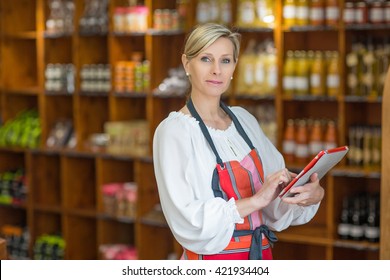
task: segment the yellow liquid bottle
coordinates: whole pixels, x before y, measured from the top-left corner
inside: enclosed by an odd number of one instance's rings
[[[295,63],[296,63],[294,55],[294,51],[290,50],[286,52],[286,57],[284,65],[283,74],[283,89],[284,95],[289,96],[290,96],[294,95],[295,91]]]
[[[283,14],[283,22],[284,26],[288,28],[296,25],[296,0],[284,0],[283,7],[282,16]]]
[[[327,89],[327,95],[331,97],[337,97],[337,96],[339,92],[339,83],[340,85],[339,78],[339,55],[337,51],[327,51],[326,54],[328,61],[328,67],[326,83]]]
[[[309,24],[309,0],[297,0],[296,3],[296,25],[301,26],[305,26]]]
[[[298,51],[295,56],[297,60],[296,64],[297,66],[296,70],[295,85],[295,94],[298,95],[307,95],[309,92],[309,59],[306,51]]]
[[[311,65],[310,82],[310,91],[312,95],[317,96],[321,96],[325,95],[326,91],[326,64],[324,58],[323,52],[319,51],[315,51],[313,60]]]

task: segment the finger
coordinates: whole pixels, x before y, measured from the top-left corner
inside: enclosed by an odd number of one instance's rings
[[[313,182],[317,180],[318,178],[318,173],[313,173],[310,177],[310,181]]]

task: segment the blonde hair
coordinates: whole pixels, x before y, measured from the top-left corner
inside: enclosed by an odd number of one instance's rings
[[[214,23],[205,23],[207,24],[198,25],[189,35],[186,40],[183,53],[185,54],[188,60],[189,60],[195,57],[201,52],[212,44],[218,39],[222,37],[228,39],[232,42],[233,46],[233,54],[234,62],[237,62],[240,50],[241,34],[234,32],[223,25]]]

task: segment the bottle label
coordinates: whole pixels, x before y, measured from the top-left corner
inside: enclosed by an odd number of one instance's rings
[[[349,236],[350,234],[351,229],[351,225],[349,224],[340,223],[338,226],[338,227],[337,231],[340,236]]]
[[[309,145],[310,154],[313,155],[315,155],[323,149],[323,143],[320,141],[311,141]]]
[[[348,88],[349,88],[353,89],[357,87],[358,83],[358,79],[356,75],[355,74],[349,73],[347,77],[347,82]]]
[[[309,8],[304,6],[299,6],[301,7],[297,7],[296,10],[297,15],[297,19],[302,20],[307,20],[309,17]]]
[[[326,19],[329,20],[333,21],[338,19],[339,15],[339,11],[338,7],[327,7],[326,10]]]
[[[367,226],[365,229],[364,236],[369,239],[378,239],[380,235],[380,228],[378,227],[373,227]]]
[[[307,158],[309,155],[308,145],[304,144],[296,144],[295,154],[297,158]]]
[[[253,4],[251,1],[247,1],[242,4],[241,17],[242,22],[246,24],[251,24],[254,22],[255,18],[255,13]]]
[[[284,154],[293,154],[295,149],[295,141],[291,140],[284,140],[283,143],[283,150]]]
[[[360,238],[364,236],[364,230],[363,226],[357,225],[352,225],[350,231],[350,236],[354,238]]]
[[[327,84],[328,88],[338,88],[339,84],[339,76],[335,74],[328,74],[327,79]]]
[[[254,81],[253,68],[251,64],[246,64],[245,67],[245,73],[244,78],[246,86],[247,85],[251,85],[249,86],[253,85]]]
[[[309,82],[307,77],[296,77],[295,80],[295,86],[297,90],[304,91],[308,91],[309,86]]]
[[[293,19],[295,18],[296,8],[294,5],[285,5],[283,8],[283,18],[286,19]]]
[[[355,14],[353,9],[344,9],[344,22],[348,24],[349,24],[353,23],[355,18],[354,19],[354,14]]]
[[[310,12],[310,20],[315,21],[323,21],[324,19],[324,9],[321,7],[311,7]]]
[[[321,83],[321,78],[320,74],[313,74],[315,73],[311,74],[310,79],[311,87],[314,88],[320,87]]]
[[[264,82],[265,73],[264,72],[264,63],[262,61],[258,61],[256,64],[255,75],[255,79],[256,83],[261,84]]]
[[[275,65],[271,65],[273,66],[270,66],[268,74],[268,81],[269,85],[272,89],[276,88],[277,84],[277,66]]]
[[[294,90],[295,88],[295,78],[292,76],[284,76],[283,79],[283,88],[286,90]]]

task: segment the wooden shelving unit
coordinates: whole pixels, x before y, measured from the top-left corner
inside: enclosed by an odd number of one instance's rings
[[[45,24],[49,11],[47,0],[20,0],[12,1],[0,0],[1,26],[1,54],[0,61],[1,87],[0,112],[3,123],[14,118],[23,110],[34,109],[38,111],[42,130],[40,147],[35,149],[0,147],[0,172],[22,167],[26,170],[28,186],[28,198],[26,203],[21,205],[0,205],[0,227],[6,224],[26,225],[31,234],[30,255],[35,241],[41,234],[61,234],[66,242],[65,259],[99,259],[99,245],[115,243],[131,244],[137,248],[139,259],[165,259],[175,252],[180,255],[180,250],[164,220],[152,218],[155,205],[159,202],[151,157],[141,158],[96,152],[85,149],[85,143],[91,134],[102,132],[105,122],[143,119],[149,121],[151,137],[159,122],[171,111],[177,110],[185,103],[185,96],[156,96],[152,92],[168,74],[168,70],[181,65],[180,51],[187,31],[122,33],[114,32],[112,20],[115,7],[126,5],[128,1],[110,0],[108,10],[110,20],[109,32],[102,34],[86,34],[79,31],[78,23],[84,9],[84,0],[75,0],[75,31],[71,34],[47,34]],[[326,196],[315,218],[307,225],[291,228],[278,234],[280,241],[275,245],[274,254],[277,259],[341,259],[345,258],[372,259],[390,259],[390,253],[386,240],[390,232],[386,204],[389,193],[386,186],[388,164],[384,161],[381,170],[352,169],[346,166],[341,166],[328,175],[322,182],[326,190]],[[347,144],[347,128],[354,123],[382,125],[383,160],[388,153],[386,143],[389,133],[384,107],[388,102],[389,89],[381,99],[351,98],[345,95],[345,84],[340,85],[340,92],[338,98],[284,97],[280,81],[274,96],[258,97],[238,95],[233,91],[226,99],[229,104],[246,106],[264,104],[272,104],[276,107],[278,131],[277,146],[281,148],[283,129],[287,119],[308,117],[338,119],[338,138],[340,145]],[[150,89],[143,93],[118,93],[113,90],[107,93],[88,93],[80,90],[80,76],[76,74],[76,85],[74,94],[45,92],[45,66],[50,63],[73,64],[78,74],[83,64],[109,64],[113,66],[118,61],[131,59],[133,52],[141,52],[151,64]],[[258,40],[273,39],[277,50],[278,80],[282,81],[282,68],[287,50],[337,50],[340,55],[340,81],[345,80],[345,54],[351,49],[352,35],[361,32],[383,36],[389,33],[390,26],[346,28],[342,22],[334,28],[285,28],[282,23],[282,1],[278,0],[276,4],[276,25],[275,29],[263,28],[239,28],[243,36],[242,50],[252,38]],[[342,196],[354,193],[357,188],[368,192],[381,191],[381,243],[349,242],[338,240],[336,231]],[[104,214],[101,187],[104,183],[135,180],[139,187],[136,218],[132,219],[120,219]],[[45,148],[45,142],[54,123],[61,118],[72,120],[77,137],[77,146],[73,149],[54,150]],[[149,8],[150,14],[156,9],[175,9],[176,0],[145,0],[144,4]],[[195,25],[197,0],[189,0],[187,6],[187,27]],[[237,21],[238,0],[232,0],[233,23]],[[152,27],[152,16],[148,17],[148,25]],[[287,167],[300,168],[292,162]],[[339,1],[341,12],[345,1]]]

